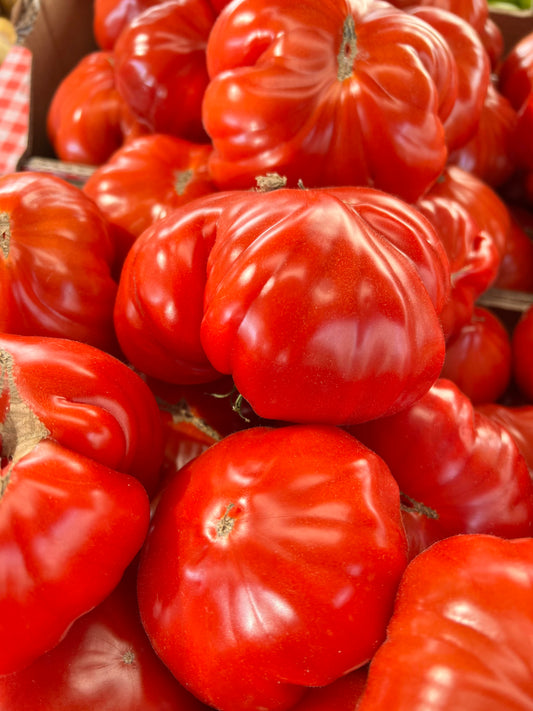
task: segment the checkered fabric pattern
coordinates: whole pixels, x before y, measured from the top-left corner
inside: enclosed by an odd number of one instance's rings
[[[0,66],[0,175],[6,174],[16,170],[17,162],[24,153],[28,142],[31,54],[28,49],[18,45],[13,46]]]

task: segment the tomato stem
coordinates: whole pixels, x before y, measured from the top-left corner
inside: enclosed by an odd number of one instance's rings
[[[174,186],[176,193],[180,196],[184,194],[187,187],[194,175],[194,173],[192,169],[181,171],[176,171],[174,174]]]
[[[345,20],[343,27],[342,38],[340,48],[337,57],[338,66],[337,77],[340,82],[352,76],[353,70],[353,64],[355,59],[357,47],[354,17],[348,15]]]
[[[414,499],[408,495],[402,492],[401,497],[402,499],[406,499],[409,503],[401,502],[401,508],[403,511],[417,513],[421,514],[425,516],[430,519],[438,520],[439,518],[438,512],[426,505]]]
[[[6,212],[0,212],[0,249],[4,258],[7,259],[9,254],[9,250],[11,237],[11,227],[9,214]]]
[[[227,507],[225,513],[219,520],[216,527],[216,532],[217,538],[227,537],[233,528],[235,523],[235,519],[229,515],[230,510],[234,507],[234,503],[230,503]]]

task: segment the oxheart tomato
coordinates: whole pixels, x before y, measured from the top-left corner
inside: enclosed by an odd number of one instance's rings
[[[96,202],[109,223],[117,249],[117,261],[120,268],[133,242],[150,224],[166,215],[170,211],[194,198],[214,191],[215,187],[209,176],[207,164],[212,148],[207,144],[198,144],[165,134],[152,134],[132,140],[116,151],[105,163],[94,171],[83,186],[83,191]]]
[[[143,625],[158,655],[185,687],[219,711],[278,710],[291,708],[311,686],[322,686],[367,663],[383,638],[399,580],[406,565],[406,539],[401,521],[399,490],[384,462],[344,431],[331,426],[293,425],[277,428],[251,428],[226,437],[185,466],[164,488],[141,555],[138,577],[139,606]]]
[[[510,205],[511,228],[508,234],[505,251],[501,260],[497,276],[493,286],[498,288],[528,292],[533,292],[533,212],[522,205]]]
[[[132,564],[117,586],[103,602],[74,622],[62,641],[52,650],[42,655],[30,666],[18,672],[0,677],[0,708],[22,711],[87,711],[199,711],[208,711],[206,706],[184,689],[156,655],[141,624],[136,597],[136,568]]]
[[[145,133],[147,129],[140,124],[118,92],[115,83],[113,53],[105,51],[96,51],[86,55],[68,72],[55,89],[47,114],[46,130],[56,155],[60,160],[97,166],[103,163],[121,146],[128,140]]]
[[[133,474],[145,475],[140,467],[150,468],[151,447],[155,461],[160,434],[150,437],[153,426],[146,422],[155,404],[143,382],[123,363],[87,345],[71,341],[1,335],[0,344],[0,432],[1,454],[0,499],[0,639],[0,675],[21,670],[58,644],[73,622],[108,596],[143,543],[149,524],[150,508],[147,490]]]
[[[116,253],[107,222],[97,205],[77,187],[54,175],[36,172],[19,172],[0,177],[0,294],[3,300],[0,315],[0,331],[25,335],[62,337],[85,342],[112,353],[118,349],[112,319],[117,286],[111,274]]]
[[[475,534],[451,537],[437,543],[410,563],[401,581],[394,612],[387,631],[387,639],[371,661],[366,687],[356,709],[360,711],[395,710],[456,711],[530,711],[533,705],[533,689],[531,683],[533,672],[533,541],[530,537],[511,541],[488,535]]]
[[[505,392],[511,382],[511,340],[508,330],[496,314],[481,306],[475,306],[470,320],[447,343],[445,360],[441,376],[454,382],[460,389],[475,405],[483,403],[496,402]]]
[[[518,447],[523,454],[533,478],[533,405],[522,405],[508,406],[498,403],[486,403],[476,407],[480,412],[497,422],[509,432],[517,444]]]
[[[420,400],[401,413],[349,428],[350,432],[385,460],[404,495],[404,519],[410,543],[411,556],[418,554],[417,545],[425,546],[447,536],[465,533],[486,533],[512,538],[530,536],[533,530],[533,484],[525,459],[507,430],[475,409],[470,399],[451,381],[440,378]]]
[[[206,63],[206,43],[216,15],[208,0],[167,0],[144,10],[123,29],[114,45],[115,77],[117,89],[134,114],[149,131],[156,133],[166,133],[196,142],[209,142],[201,121],[201,108],[204,92],[208,82]]]
[[[444,124],[457,98],[457,64],[444,36],[425,21],[379,0],[361,3],[350,0],[304,0],[295,4],[278,0],[266,4],[245,0],[230,4],[218,15],[207,42],[207,64],[210,80],[205,93],[202,112],[204,125],[215,147],[209,163],[214,180],[221,189],[254,187],[256,176],[275,171],[287,177],[291,187],[300,180],[308,187],[336,185],[373,185],[413,202],[433,183],[446,164],[447,152]]]
[[[340,187],[333,189],[220,192],[188,203],[148,228],[135,242],[123,267],[115,309],[115,326],[122,348],[133,365],[146,374],[175,383],[209,382],[223,374],[232,375],[237,389],[259,417],[275,420],[337,424],[368,419],[403,408],[424,394],[438,376],[444,360],[444,337],[438,317],[451,288],[446,254],[438,235],[420,212],[397,198],[371,188]]]
[[[121,32],[140,14],[148,8],[154,5],[161,4],[162,0],[93,0],[93,33],[96,41],[100,49],[109,51],[113,50],[116,41]]]
[[[531,357],[533,350],[533,305],[530,305],[520,318],[513,331],[511,340],[513,377],[520,391],[528,402],[533,402],[533,371]]]

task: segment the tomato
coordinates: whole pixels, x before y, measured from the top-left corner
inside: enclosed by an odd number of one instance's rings
[[[206,63],[206,49],[207,39],[215,19],[215,13],[207,0],[167,0],[144,10],[124,28],[114,46],[115,68],[115,80],[118,91],[139,121],[153,133],[165,133],[196,142],[208,142],[202,123],[201,108],[204,92],[208,82]]]
[[[350,672],[325,686],[307,690],[301,701],[291,708],[291,711],[332,711],[354,711],[357,701],[361,696],[367,679],[368,667],[366,666]]]
[[[143,543],[149,524],[150,509],[147,491],[137,476],[147,481],[157,472],[161,439],[155,402],[145,384],[122,362],[88,345],[67,340],[2,335],[0,341],[1,408],[0,413],[1,471],[0,486],[0,638],[9,641],[0,648],[0,675],[20,670],[57,645],[75,620],[101,602],[114,588]]]
[[[2,224],[0,247],[0,281],[3,299],[0,314],[0,331],[25,335],[39,335],[67,338],[82,341],[112,353],[118,350],[113,323],[113,312],[117,286],[111,274],[116,253],[107,222],[97,205],[77,187],[54,175],[35,172],[20,172],[0,177],[0,213]]]
[[[497,89],[494,84],[490,82],[477,130],[473,137],[465,144],[457,149],[450,152],[449,163],[456,165],[462,169],[473,174],[492,187],[496,188],[508,181],[516,169],[516,163],[513,151],[513,141],[518,119],[517,113],[507,99]]]
[[[133,242],[151,223],[165,216],[171,210],[195,197],[212,192],[215,188],[208,173],[207,162],[212,148],[207,144],[196,144],[170,135],[154,134],[135,139],[116,151],[105,164],[96,169],[83,186],[83,191],[95,201],[109,222],[118,253],[118,265],[122,264]]]
[[[533,484],[524,458],[508,431],[475,409],[470,399],[451,381],[441,378],[414,405],[398,414],[348,428],[353,435],[384,459],[399,485],[407,513],[406,522],[412,557],[420,551],[415,548],[417,541],[426,545],[447,536],[463,533],[487,533],[512,538],[531,535],[533,528]],[[422,532],[415,531],[420,524]]]
[[[227,436],[184,467],[167,485],[158,504],[141,557],[138,578],[138,595],[142,622],[157,653],[182,684],[209,705],[223,711],[290,709],[303,695],[307,687],[322,686],[367,663],[384,636],[397,585],[406,564],[406,542],[401,520],[398,488],[385,464],[350,435],[331,426],[293,425],[276,429],[256,427]]]
[[[371,188],[345,188],[330,189],[221,192],[190,202],[146,230],[133,245],[123,268],[115,309],[115,327],[123,349],[132,364],[146,374],[175,383],[209,382],[223,374],[232,375],[236,388],[260,418],[294,422],[326,422],[333,424],[364,420],[406,407],[426,391],[438,376],[444,360],[444,338],[438,316],[449,294],[448,260],[437,234],[419,211],[396,198]]]
[[[499,423],[502,426],[510,433],[525,458],[531,474],[533,477],[533,405],[528,405],[508,406],[497,403],[487,403],[476,407],[480,412]]]
[[[474,405],[490,402],[496,402],[505,392],[511,381],[511,338],[506,328],[498,316],[485,308],[476,305],[471,319],[447,344],[445,360],[441,376],[452,381],[470,398]]]
[[[528,402],[533,402],[533,369],[531,366],[531,355],[533,351],[533,305],[530,305],[523,314],[513,330],[511,343],[512,351],[512,363],[513,377],[519,389]]]
[[[419,199],[415,205],[428,219],[436,230],[442,242],[449,260],[451,275],[451,288],[449,299],[439,315],[447,341],[458,333],[471,320],[476,299],[485,292],[497,277],[500,264],[500,254],[494,241],[487,231],[481,229],[466,206],[457,201],[453,195],[440,195],[435,191]]]
[[[511,228],[507,238],[505,252],[502,257],[498,273],[493,285],[497,288],[529,292],[533,292],[533,212],[525,207],[516,205],[510,205]]]
[[[136,596],[135,577],[128,568],[123,579],[103,602],[74,622],[64,638],[54,649],[44,654],[24,670],[0,677],[0,708],[23,711],[111,711],[208,711],[207,707],[197,700],[182,687],[158,658],[151,646],[140,621]]]
[[[47,114],[46,130],[56,155],[60,160],[92,165],[101,165],[122,145],[129,139],[143,134],[146,130],[136,119],[126,103],[118,93],[115,82],[112,52],[96,51],[85,56],[68,72],[55,89]]]
[[[256,176],[275,171],[287,177],[289,186],[295,187],[300,179],[306,187],[341,185],[372,185],[411,201],[416,200],[440,174],[446,162],[447,150],[443,124],[457,99],[457,65],[446,39],[424,20],[376,0],[362,5],[352,0],[309,0],[289,4],[280,0],[264,4],[251,0],[229,4],[218,16],[207,42],[207,63],[210,80],[205,93],[202,113],[205,127],[215,146],[210,162],[213,179],[221,189],[254,187]]]
[[[402,580],[385,642],[377,652],[370,666],[366,687],[356,711],[431,709],[435,711],[458,709],[472,711],[530,711],[533,703],[531,680],[533,673],[533,608],[531,602],[533,594],[533,541],[530,537],[511,541],[481,534],[452,537],[438,543],[411,562]]]
[[[160,4],[164,0],[93,0],[93,32],[98,46],[103,50],[112,51],[118,37],[123,29],[127,27],[139,14],[151,6]]]

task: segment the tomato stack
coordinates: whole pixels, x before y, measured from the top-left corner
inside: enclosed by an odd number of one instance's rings
[[[47,130],[58,159],[92,167],[82,187],[45,172],[23,171],[0,178],[0,442],[0,710],[242,711],[529,710],[533,707],[533,373],[533,34],[508,48],[485,0],[408,1],[362,0],[163,0],[94,0],[94,33],[98,48],[72,69],[57,88],[49,108]]]

